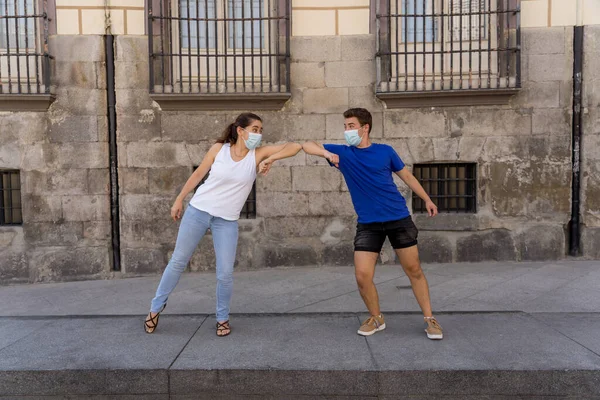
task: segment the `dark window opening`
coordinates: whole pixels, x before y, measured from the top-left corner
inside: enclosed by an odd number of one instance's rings
[[[7,170],[0,170],[0,225],[22,225],[23,222],[22,215],[21,192],[20,177],[19,171]]]
[[[458,163],[456,164],[415,164],[413,174],[421,184],[432,200],[437,206],[439,212],[458,213],[476,213],[476,164],[472,163]],[[413,212],[418,213],[422,213],[427,212],[424,201],[417,196],[414,192],[412,196],[413,204]]]

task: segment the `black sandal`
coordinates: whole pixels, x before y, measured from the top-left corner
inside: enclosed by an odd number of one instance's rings
[[[222,323],[218,322],[216,324],[216,332],[217,336],[222,337],[228,336],[231,332],[231,328],[229,322],[229,320],[226,321]],[[220,334],[220,332],[224,332],[225,331],[230,331],[224,334]]]
[[[160,314],[166,307],[166,303],[165,303],[159,312],[153,317],[151,315],[151,311],[149,314],[146,319],[144,323],[144,329],[146,333],[150,334],[154,333],[158,325],[159,318]]]

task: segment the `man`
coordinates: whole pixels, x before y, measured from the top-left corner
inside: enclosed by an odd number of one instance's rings
[[[321,145],[315,142],[306,142],[303,146],[304,151],[309,154],[324,157],[330,164],[340,170],[346,181],[358,219],[357,229],[354,244],[355,275],[360,293],[371,316],[359,327],[358,334],[368,336],[385,329],[385,321],[380,311],[378,293],[373,281],[376,262],[386,237],[388,237],[412,286],[413,292],[424,315],[427,336],[431,339],[442,339],[443,335],[441,327],[433,316],[431,309],[428,284],[420,265],[417,244],[418,231],[412,220],[405,200],[398,190],[394,182],[392,173],[397,174],[425,203],[429,216],[437,216],[437,207],[391,146],[383,144],[372,143],[369,137],[372,125],[372,116],[368,110],[361,108],[353,108],[344,112],[345,124],[344,136],[349,146],[330,144]]]

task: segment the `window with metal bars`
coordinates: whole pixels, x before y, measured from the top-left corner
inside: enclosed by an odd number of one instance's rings
[[[432,200],[437,206],[439,212],[458,213],[475,213],[477,209],[476,182],[476,164],[472,163],[458,163],[454,164],[414,164],[413,174],[421,184]],[[418,213],[427,212],[424,201],[413,193],[412,198],[413,212]]]
[[[21,191],[20,182],[20,174],[18,170],[0,170],[0,225],[21,225],[23,221],[22,216]]]
[[[253,186],[245,203],[242,209],[240,214],[240,218],[245,219],[256,219],[256,182],[254,182]],[[210,173],[210,169],[209,171],[197,186],[195,187],[194,192],[208,179]],[[199,166],[194,166],[192,171],[195,171]]]
[[[378,64],[377,93],[469,90],[512,89],[521,87],[520,40],[520,0],[385,0],[378,3],[377,21],[378,39],[377,60]]]
[[[0,95],[7,94],[37,94],[50,93],[50,76],[49,59],[53,58],[47,53],[48,43],[48,27],[49,19],[46,9],[47,1],[31,0],[0,0]]]
[[[184,94],[273,93],[289,93],[289,57],[291,0],[149,0],[150,93],[159,94],[171,93]]]

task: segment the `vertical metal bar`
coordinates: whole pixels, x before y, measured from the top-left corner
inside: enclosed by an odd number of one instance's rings
[[[290,82],[291,77],[290,64],[290,47],[291,25],[292,5],[291,0],[287,0],[286,15],[286,73],[286,90],[290,90]]]
[[[278,92],[282,92],[282,88],[281,81],[282,83],[281,74],[281,64],[279,60],[280,55],[281,57],[280,46],[281,39],[280,34],[280,22],[281,16],[278,14],[282,11],[278,8],[277,12],[278,16],[278,17],[276,25],[277,26],[276,33],[276,44],[275,42],[276,50],[276,57],[275,59],[277,63],[277,75],[279,84],[278,85]]]
[[[402,12],[404,20],[403,19],[404,37],[404,46],[405,50],[404,55],[404,65],[405,85],[404,90],[408,90],[408,70],[407,61],[408,63],[407,46],[408,37],[407,30],[407,20],[408,0],[402,0],[404,6]],[[395,56],[396,70],[396,91],[400,90],[399,89],[399,51],[398,47],[399,41],[399,16],[398,0],[396,0],[395,3],[396,8],[395,9],[396,16],[394,17],[396,25],[396,30],[395,34],[396,38],[395,42],[396,46]],[[390,17],[390,26],[391,24],[391,15]]]
[[[201,66],[200,57],[202,45],[201,46],[200,29],[200,3],[198,0],[194,0],[196,3],[195,7],[196,11],[196,58],[197,78],[198,92],[201,92]],[[207,25],[209,21],[204,21],[205,25]],[[208,43],[208,36],[206,39],[206,43]],[[209,16],[206,14],[205,19]]]
[[[259,65],[260,71],[260,93],[264,92],[263,63],[263,48],[264,44],[263,39],[264,38],[263,31],[263,11],[264,5],[263,0],[259,0],[259,39],[259,51],[260,67]]]
[[[147,27],[148,35],[148,41],[149,63],[149,92],[154,94],[154,54],[153,45],[154,47],[153,38],[153,9],[152,5],[153,1],[152,0],[148,0],[148,16],[147,14],[148,22],[148,29]]]
[[[376,38],[375,45],[376,47],[375,51],[376,71],[376,81],[375,90],[376,92],[380,90],[381,78],[381,36],[380,31],[381,25],[380,6],[380,2],[376,0],[375,5],[375,16],[376,14],[375,24]]]
[[[413,24],[414,22],[413,29],[413,68],[414,66],[413,75],[413,90],[417,90],[417,11],[416,13],[417,7],[417,0],[413,0]]]
[[[224,44],[223,49],[224,71],[224,91],[226,94],[229,90],[228,83],[228,65],[230,61],[229,54],[228,29],[228,22],[223,21],[222,24],[224,29],[223,38]],[[209,50],[208,41],[208,36],[209,32],[208,27],[208,20],[207,25],[206,31],[207,37],[207,72],[209,69],[209,59],[208,54]],[[227,1],[223,1],[222,4],[223,16],[227,17],[228,14],[227,9],[228,6]],[[218,29],[217,30],[218,22],[215,21],[215,47],[217,44],[217,40],[216,40]],[[215,19],[218,14],[218,8],[215,8],[214,15]],[[218,59],[215,59],[217,68],[218,70]],[[208,4],[207,0],[204,4]],[[218,5],[215,2],[215,7]],[[208,7],[206,13],[208,14]],[[218,81],[216,84],[218,88]],[[235,63],[234,66],[235,69]]]
[[[251,39],[250,37],[251,51],[251,73],[252,77],[251,82],[252,92],[254,92],[255,88],[254,59],[255,61],[254,54],[254,14],[253,10],[254,6],[254,0],[249,0],[250,2],[250,33]]]
[[[468,88],[471,89],[472,87],[472,46],[473,42],[472,37],[472,28],[473,24],[472,19],[472,11],[473,9],[472,4],[472,0],[469,0],[469,54],[469,75]]]
[[[503,0],[497,0],[496,19],[496,30],[497,42],[496,46],[497,68],[497,84],[496,88],[500,88],[500,84],[501,68],[502,68],[501,61],[501,44],[503,40],[501,42],[501,33],[503,24],[501,11],[502,7],[501,5]]]
[[[427,45],[426,36],[427,27],[426,20],[426,6],[429,0],[422,0],[422,19],[423,23],[422,30],[423,32],[422,51],[423,70],[422,74],[423,84],[422,90],[425,91],[426,89],[426,43]]]
[[[445,19],[444,10],[445,6],[445,2],[442,2],[441,9],[441,42],[440,40],[441,46],[441,58],[440,75],[441,73],[440,82],[441,90],[444,90],[444,75],[445,55],[444,51],[445,33],[444,21]]]
[[[521,14],[520,9],[520,2],[517,2],[516,7],[516,41],[517,41],[516,45],[517,49],[515,54],[516,60],[516,87],[519,88],[521,87],[521,29],[520,18]]]
[[[44,16],[43,21],[44,21],[43,30],[43,34],[44,42],[43,46],[44,54],[44,64],[42,72],[44,79],[45,93],[50,93],[50,59],[48,41],[49,30],[48,21],[48,17],[46,13],[47,8],[47,0],[44,0],[43,3]]]
[[[235,21],[235,0],[227,0],[231,2],[232,22],[230,22],[232,29],[232,34],[233,50],[234,72],[234,91],[237,92],[237,38],[236,25],[237,21]],[[229,32],[225,40],[225,41],[229,41]],[[242,1],[244,0],[237,0]]]
[[[35,64],[35,70],[36,78],[35,76],[36,88],[36,93],[40,93],[41,86],[40,71],[40,57],[41,39],[38,33],[38,26],[40,18],[38,17],[37,6],[37,1],[33,0],[33,13],[35,17],[33,18],[34,36],[35,52],[34,50]],[[3,91],[0,87],[0,93]],[[1,80],[1,74],[0,76],[0,82]],[[46,10],[44,10],[45,15]]]
[[[0,225],[6,225],[5,212],[4,195],[5,191],[4,186],[4,178],[6,174],[7,173],[1,172],[0,173]]]
[[[12,93],[12,81],[11,66],[10,35],[9,18],[6,18],[5,17],[6,25],[6,45],[7,43],[6,50],[7,63],[8,77],[8,85],[9,93]],[[5,16],[8,17],[9,13],[8,12],[8,0],[4,0],[5,12]]]
[[[478,22],[477,26],[478,32],[479,43],[478,48],[478,88],[481,89],[481,78],[482,80],[481,72],[481,68],[482,54],[481,50],[482,46],[482,29],[484,32],[485,28],[482,25],[483,20],[482,7],[482,0],[477,0],[478,2],[479,15],[477,20]]]
[[[182,14],[181,10],[182,0],[179,0],[179,5],[177,14],[178,20],[177,18],[178,24],[178,44],[179,50],[178,48],[179,66],[179,79],[180,93],[183,93],[183,45],[182,36],[181,32],[183,27],[182,18]]]
[[[459,82],[460,84],[459,89],[463,89],[463,20],[464,16],[463,9],[464,9],[463,5],[466,0],[460,0],[460,8],[459,15],[460,13],[459,28],[460,31],[459,36]]]
[[[17,79],[17,93],[22,93],[21,84],[21,68],[20,57],[21,59],[20,52],[20,40],[19,21],[21,16],[20,11],[18,7],[18,1],[15,1],[14,4],[15,38],[16,50]],[[26,1],[28,0],[23,0]]]
[[[160,12],[159,10],[160,22],[160,51],[161,73],[161,79],[162,93],[166,92],[165,91],[165,80],[166,76],[165,69],[166,71],[165,62],[166,62],[165,57],[165,43],[166,38],[164,26],[164,7],[163,0],[160,0],[159,2]],[[150,3],[153,0],[149,0]]]
[[[242,21],[241,25],[242,29],[242,78],[243,92],[246,92],[246,48],[245,43],[246,45],[245,27],[246,23],[245,16],[245,2],[250,0],[238,0],[241,4],[241,17]]]
[[[487,85],[487,89],[491,89],[491,75],[492,71],[491,62],[491,29],[492,15],[491,0],[488,0],[488,33],[487,37],[488,47],[488,64],[487,66],[488,70]]]
[[[24,0],[24,11],[25,19],[24,17],[25,25],[25,49],[26,57],[25,55],[26,63],[27,89],[27,94],[31,94],[30,66],[29,65],[30,60],[29,47],[29,29],[28,23],[30,18],[28,14],[28,0]]]
[[[5,193],[7,194],[6,197],[7,201],[6,210],[8,210],[8,212],[7,219],[9,224],[13,224],[14,222],[12,208],[13,210],[12,193],[12,189],[13,191],[11,179],[12,172],[8,172],[6,175],[7,181],[6,189]]]
[[[174,64],[173,31],[172,7],[170,2],[168,1],[166,2],[167,8],[167,17],[169,36],[169,40],[168,45],[170,56],[169,55],[170,72],[169,70],[170,78],[170,83],[172,92],[176,91],[175,90],[174,68]],[[176,0],[176,5],[179,11],[180,5],[180,0]]]
[[[454,54],[453,44],[454,30],[454,0],[450,0],[450,40],[450,76],[450,89],[453,90],[454,88],[454,82],[453,84],[454,78],[453,64]]]
[[[191,35],[192,37],[190,17],[191,19],[190,10],[190,0],[187,0],[187,28],[188,40],[187,42],[188,46],[187,50],[188,68],[188,81],[189,87],[188,92],[191,93],[192,85],[192,55],[191,57],[192,50]],[[183,75],[182,80],[183,82]]]
[[[506,29],[505,36],[506,40],[505,49],[507,69],[506,70],[506,88],[510,87],[510,63],[511,59],[510,40],[510,16],[509,12],[510,8],[510,1],[506,0],[505,18],[506,20]]]
[[[218,20],[217,15],[218,5],[218,1],[214,0],[213,5],[215,28],[215,40],[214,44],[215,50],[214,54],[215,64],[215,92],[219,92],[219,55],[218,30]],[[227,35],[228,34],[224,33],[223,38],[223,45],[225,57],[224,58],[226,61],[227,45]],[[224,32],[226,31],[226,24],[223,20]],[[207,85],[207,89],[210,93],[210,85]],[[208,49],[207,50],[207,59],[208,57]],[[208,43],[208,36],[207,38],[207,45]],[[210,0],[206,0],[207,2]]]
[[[268,31],[268,55],[269,77],[269,92],[273,92],[273,74],[272,61],[273,59],[271,43],[271,38],[273,37],[272,28],[273,25],[272,20],[268,19],[269,28]],[[267,9],[268,17],[271,18],[272,14],[271,5],[271,0],[266,1],[268,4]]]
[[[432,25],[431,24],[432,30],[432,41],[431,45],[432,49],[431,48],[432,58],[432,84],[431,89],[435,91],[435,67],[436,45],[436,27],[435,6],[436,0],[430,0],[432,3],[432,15],[431,19]]]

